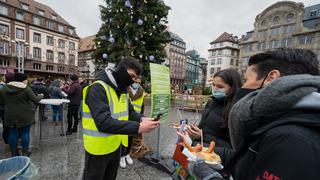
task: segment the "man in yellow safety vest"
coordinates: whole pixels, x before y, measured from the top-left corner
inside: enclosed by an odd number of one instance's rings
[[[148,133],[159,126],[159,121],[152,121],[154,118],[143,117],[133,109],[133,107],[128,97],[127,88],[134,83],[135,79],[141,74],[142,68],[138,61],[134,58],[130,57],[126,57],[117,65],[116,70],[108,67],[98,73],[95,82],[83,89],[83,115],[82,119],[83,127],[83,139],[85,151],[85,164],[83,176],[83,180],[103,180],[116,179],[118,169],[119,165],[121,148],[128,146],[128,135],[132,135],[140,133]]]

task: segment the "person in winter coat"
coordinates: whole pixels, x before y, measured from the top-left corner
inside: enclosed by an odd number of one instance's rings
[[[26,156],[30,155],[29,147],[30,139],[30,129],[31,125],[35,122],[35,115],[33,111],[32,112],[32,107],[31,102],[37,103],[43,98],[42,94],[36,96],[31,89],[27,84],[27,78],[24,74],[16,73],[12,82],[8,83],[1,92],[0,97],[0,104],[4,104],[5,118],[5,124],[9,129],[9,135],[8,139],[11,150],[12,156],[20,155],[17,149],[18,131],[22,132],[21,133],[22,155]]]
[[[79,85],[78,76],[75,74],[71,74],[73,75],[70,75],[71,84],[62,89],[68,96],[68,100],[69,98],[70,102],[68,106],[67,119],[68,117],[68,128],[66,134],[67,135],[71,135],[73,131],[74,132],[77,132],[79,119],[78,118],[79,109],[81,98],[82,92],[82,88],[80,84]]]
[[[212,83],[212,99],[207,103],[203,112],[201,120],[198,126],[194,124],[189,127],[187,125],[187,132],[193,139],[195,144],[200,142],[201,130],[203,131],[203,142],[206,144],[210,144],[211,141],[215,141],[217,147],[230,147],[230,141],[228,129],[228,116],[231,109],[233,105],[233,100],[235,92],[240,88],[242,84],[240,74],[235,70],[231,68],[229,69],[225,69],[218,72],[213,76]]]
[[[234,153],[232,157],[221,157],[224,158],[230,158],[234,180],[286,179],[295,180],[310,180],[319,179],[320,175],[319,169],[320,163],[320,158],[319,154],[320,150],[320,87],[319,64],[316,54],[309,50],[303,49],[296,49],[285,48],[253,55],[249,60],[249,66],[245,74],[245,82],[243,87],[256,90],[248,94],[239,100],[233,107],[230,114],[229,123],[230,137]],[[215,180],[222,179],[219,173],[204,163],[198,162],[191,165],[190,170],[199,178],[213,179]]]
[[[49,86],[50,98],[53,99],[59,99],[66,98],[67,96],[61,89],[61,87],[60,80],[57,79],[52,82],[50,88]],[[62,121],[62,116],[63,114],[62,109],[63,105],[52,105],[52,120],[57,127],[58,123],[57,121]]]
[[[42,78],[37,78],[33,83],[32,89],[35,94],[37,95],[39,94],[43,94],[44,96],[44,98],[49,98],[48,88],[45,85]],[[38,105],[39,109],[39,113],[42,121],[46,120],[48,118],[46,117],[45,116],[45,105],[43,104],[37,104],[35,108],[36,109]]]
[[[2,103],[0,106],[0,116],[2,117],[0,117],[2,121],[3,129],[2,136],[3,140],[6,145],[8,144],[8,128],[4,123],[4,106]],[[2,91],[6,85],[7,84],[12,81],[13,81],[14,74],[13,73],[9,73],[4,76],[4,84],[1,84],[1,88],[0,91]]]

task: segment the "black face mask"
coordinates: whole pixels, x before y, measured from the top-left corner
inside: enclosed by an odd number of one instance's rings
[[[263,88],[264,83],[266,79],[269,76],[265,76],[259,88],[255,89],[241,88],[237,90],[234,96],[233,101],[235,103],[248,94],[255,91],[260,89]]]
[[[134,83],[134,82],[131,77],[128,73],[126,68],[124,67],[119,67],[121,68],[117,68],[112,74],[114,77],[117,83],[118,87],[118,89],[124,92],[128,87]]]
[[[253,89],[241,88],[236,91],[234,96],[233,101],[235,103],[248,94],[257,90],[259,89]]]

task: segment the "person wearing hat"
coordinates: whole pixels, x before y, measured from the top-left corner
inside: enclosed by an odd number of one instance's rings
[[[4,113],[5,111],[4,120],[4,124],[8,127],[9,131],[8,140],[10,147],[12,156],[19,156],[20,154],[17,148],[18,136],[19,130],[21,133],[22,155],[26,156],[30,155],[29,147],[30,141],[30,128],[33,123],[35,123],[35,115],[32,110],[32,106],[30,102],[38,103],[43,97],[43,94],[35,95],[32,90],[29,86],[27,86],[28,81],[26,75],[19,73],[15,73],[13,79],[13,81],[9,82],[3,89],[0,93],[0,104],[4,104]]]
[[[77,132],[78,126],[78,121],[79,121],[78,117],[79,109],[81,98],[82,88],[80,84],[79,85],[78,77],[76,74],[72,74],[71,73],[70,78],[71,81],[69,86],[65,86],[63,89],[63,90],[68,96],[68,100],[69,98],[70,102],[68,106],[68,111],[67,115],[68,121],[68,126],[67,130],[66,135],[70,135],[74,132]]]

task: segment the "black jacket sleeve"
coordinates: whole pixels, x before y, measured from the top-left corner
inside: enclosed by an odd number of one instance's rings
[[[319,156],[316,143],[308,141],[309,137],[303,137],[306,135],[300,134],[295,134],[291,133],[285,134],[281,134],[274,131],[273,133],[269,133],[261,139],[259,147],[254,164],[247,164],[252,167],[249,177],[256,179],[271,179],[288,179],[292,180],[311,179],[319,179],[320,175],[319,168]],[[290,130],[293,132],[296,130],[294,128]]]
[[[98,130],[101,132],[113,134],[126,134],[130,135],[133,134],[137,134],[139,129],[139,123],[134,121],[120,121],[111,117],[111,114],[108,103],[108,99],[105,91],[103,87],[99,84],[93,84],[88,90],[87,95],[85,101],[89,108]]]

